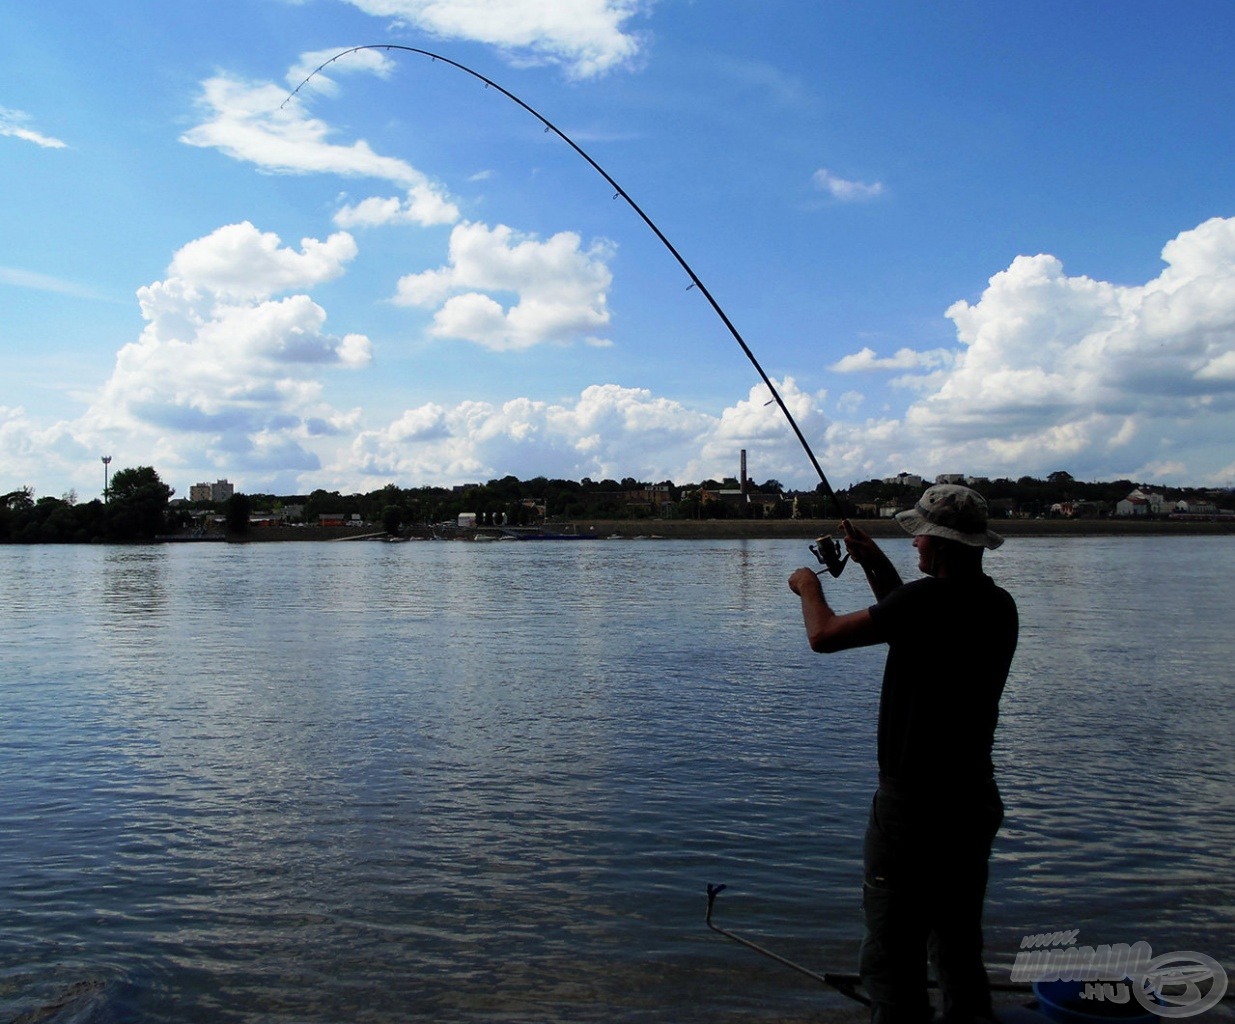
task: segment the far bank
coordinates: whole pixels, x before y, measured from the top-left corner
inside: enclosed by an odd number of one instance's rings
[[[574,523],[576,530],[614,538],[657,537],[680,539],[812,539],[825,534],[842,535],[838,520],[600,520]],[[991,528],[1005,537],[1114,536],[1150,536],[1235,535],[1235,521],[1192,521],[1152,519],[1007,519],[990,521]],[[854,523],[874,537],[881,538],[908,536],[894,519],[853,519]],[[556,529],[550,523],[545,530]]]
[[[841,533],[838,520],[651,519],[579,520],[545,523],[543,532],[577,534],[599,539],[667,539],[690,540],[744,539],[799,539],[811,541],[825,533],[839,537]],[[1009,519],[992,521],[991,528],[1009,538],[1026,537],[1235,536],[1235,521],[1190,521],[1155,519]],[[270,526],[253,528],[236,540],[252,542],[275,541],[355,541],[379,539],[382,535],[371,528]],[[894,519],[854,520],[856,524],[876,538],[907,537]],[[493,537],[500,531],[483,527],[478,531],[459,531],[452,539],[471,540],[477,533]]]

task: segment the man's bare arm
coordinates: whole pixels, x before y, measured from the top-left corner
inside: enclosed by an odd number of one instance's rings
[[[789,577],[789,586],[801,599],[803,618],[809,644],[812,650],[821,653],[830,653],[855,647],[872,645],[880,642],[876,635],[874,623],[867,609],[841,615],[836,614],[826,602],[818,575],[810,568],[800,568]]]

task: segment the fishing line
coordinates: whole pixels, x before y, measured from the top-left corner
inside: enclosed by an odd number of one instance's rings
[[[841,505],[805,436],[775,386],[742,336],[714,297],[684,258],[654,222],[609,173],[565,133],[530,105],[500,85],[472,68],[439,54],[419,48],[397,44],[367,44],[349,48],[336,54],[311,72],[289,95],[281,105],[280,110],[315,77],[331,64],[353,53],[368,50],[398,51],[420,55],[449,65],[469,75],[496,90],[530,114],[584,159],[614,190],[614,198],[622,198],[663,244],[690,278],[691,283],[687,290],[697,288],[709,303],[760,376],[796,436],[818,476],[825,496],[831,500],[839,515],[844,515]]]

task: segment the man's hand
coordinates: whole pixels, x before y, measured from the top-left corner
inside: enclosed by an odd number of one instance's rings
[[[886,555],[869,534],[847,519],[841,521],[845,545],[850,557],[863,569],[874,596],[880,600],[893,590],[902,585],[899,574]]]
[[[870,564],[881,554],[881,550],[870,535],[855,525],[848,519],[843,519],[840,524],[844,533],[844,541],[846,549],[853,561],[864,567]]]
[[[802,596],[807,593],[822,595],[822,585],[816,572],[808,567],[803,567],[796,570],[789,578],[788,585],[795,594]]]

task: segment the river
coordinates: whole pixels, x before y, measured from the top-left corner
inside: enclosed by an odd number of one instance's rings
[[[0,866],[0,1020],[46,1012],[54,1019],[156,1022],[693,1022],[809,1019],[841,998],[705,929],[705,885],[725,882],[717,921],[818,969],[852,971],[860,933],[860,842],[874,777],[874,728],[882,652],[874,648],[821,658],[807,649],[787,574],[810,559],[803,541],[668,541],[0,547]],[[1235,774],[1231,607],[1235,537],[1018,539],[987,555],[987,569],[1020,603],[1022,638],[1004,699],[995,757],[1008,813],[994,853],[987,917],[988,962],[998,977],[1029,933],[1078,928],[1081,943],[1149,941],[1156,952],[1196,950],[1235,966]],[[842,611],[869,603],[859,572],[826,585]],[[884,543],[908,579],[916,559],[907,539]]]

